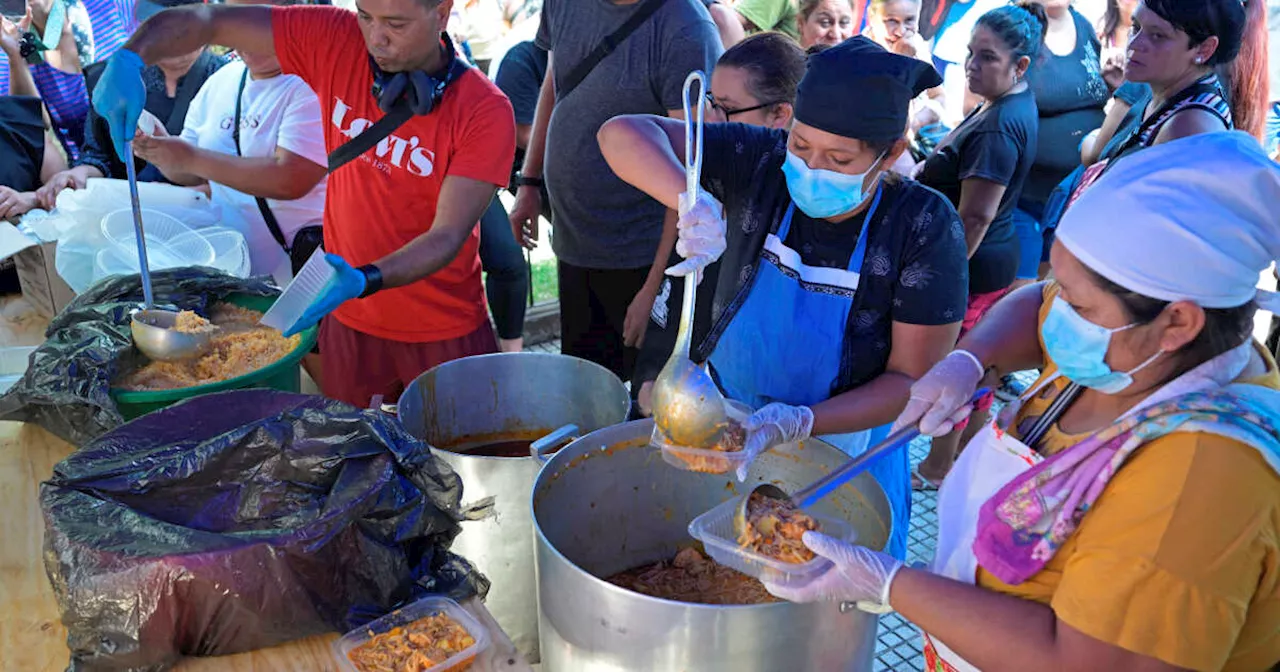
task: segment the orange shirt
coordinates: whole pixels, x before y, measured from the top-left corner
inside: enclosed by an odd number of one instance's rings
[[[1140,447],[1111,480],[1093,508],[1042,571],[1020,585],[1007,585],[980,567],[976,582],[982,587],[1047,604],[1063,622],[1093,638],[1190,670],[1263,671],[1280,659],[1280,478],[1253,447],[1218,435],[1175,431]],[[1014,426],[1021,426],[1044,413],[1068,382],[1060,378],[1026,401]],[[1052,455],[1085,439],[1088,435],[1066,435],[1055,423],[1040,444],[1041,452]],[[1280,389],[1280,375],[1269,355],[1255,344],[1267,364],[1266,373],[1236,381]],[[1049,284],[1041,314],[1042,322],[1058,287]],[[1043,376],[1054,375],[1057,367],[1047,360]]]
[[[442,183],[447,174],[503,185],[508,181],[515,150],[515,127],[511,105],[505,96],[474,67],[449,86],[432,114],[414,117],[372,149],[330,174],[324,216],[324,246],[356,267],[373,262],[401,248],[431,228]],[[272,9],[275,50],[285,73],[298,75],[314,89],[322,107],[326,147],[330,153],[383,116],[372,94],[373,72],[355,13],[334,7],[298,6]],[[421,281],[344,303],[333,314],[344,326],[382,338],[405,342],[431,342],[463,337],[478,328],[487,317],[478,251],[479,231],[475,228],[452,263]]]

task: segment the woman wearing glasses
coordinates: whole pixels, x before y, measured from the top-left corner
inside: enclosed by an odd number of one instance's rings
[[[763,32],[749,37],[724,52],[714,68],[707,93],[707,121],[740,123],[774,129],[788,129],[793,121],[797,87],[805,71],[805,54],[793,39],[776,32]],[[623,328],[626,345],[641,348],[633,380],[639,407],[646,416],[649,412],[649,388],[670,355],[670,349],[643,348],[644,338],[651,319],[665,325],[667,315],[678,313],[681,302],[681,283],[673,283],[667,277],[646,312],[631,311]],[[664,237],[654,263],[664,268],[676,261],[671,254],[675,246],[675,231],[668,231]],[[710,303],[698,306],[693,326],[695,339],[705,335],[710,323]],[[714,279],[718,264],[705,269],[704,277]]]
[[[678,251],[685,260],[667,272],[683,276],[722,258],[720,273],[704,281],[697,300],[710,306],[710,328],[694,337],[693,360],[706,361],[726,396],[758,409],[748,421],[747,454],[753,457],[774,446],[818,435],[856,456],[887,435],[890,423],[907,402],[911,384],[952,348],[964,311],[968,282],[963,228],[954,208],[941,194],[885,170],[907,148],[904,136],[911,99],[941,82],[933,67],[919,60],[890,53],[867,38],[856,37],[810,57],[797,91],[790,131],[737,124],[709,124],[705,134],[701,193],[690,204],[684,195],[684,123],[651,116],[626,116],[609,120],[598,133],[603,155],[619,177],[680,212]],[[903,558],[910,504],[908,459],[905,448],[876,460],[870,470],[886,491],[895,520],[887,552]],[[678,320],[677,302],[668,315],[652,320],[643,349],[670,353]]]

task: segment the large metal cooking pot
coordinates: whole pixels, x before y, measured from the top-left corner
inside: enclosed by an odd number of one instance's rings
[[[494,496],[496,516],[464,523],[451,549],[468,559],[493,582],[486,606],[523,654],[535,663],[538,659],[537,607],[529,497],[541,463],[530,457],[490,457],[452,452],[482,443],[536,440],[566,425],[575,425],[581,434],[626,421],[630,407],[630,396],[621,381],[604,367],[574,357],[535,353],[512,353],[468,357],[443,364],[417,377],[399,398],[398,415],[408,432],[429,442],[461,477],[468,502]]]
[[[675,556],[676,551],[692,543],[686,528],[691,519],[766,479],[792,492],[848,460],[841,450],[815,439],[773,450],[758,459],[746,484],[739,486],[731,476],[713,476],[670,468],[648,443],[653,422],[643,421],[606,428],[581,438],[556,454],[540,473],[534,487],[533,512],[537,557],[541,650],[543,668],[557,672],[600,672],[634,670],[754,672],[872,670],[878,618],[834,603],[800,605],[785,603],[731,607],[682,603],[653,598],[617,587],[599,578]],[[873,478],[863,473],[813,507],[815,511],[851,522],[861,543],[879,549],[888,539],[892,513],[882,490]]]

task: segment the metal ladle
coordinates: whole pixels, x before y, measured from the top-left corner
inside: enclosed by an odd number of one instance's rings
[[[735,533],[740,539],[747,527],[749,500],[754,493],[772,499],[788,501],[797,509],[804,509],[812,505],[867,469],[875,459],[908,443],[921,434],[917,425],[900,428],[884,440],[808,486],[790,496],[774,484],[763,483],[755,487],[744,496],[735,511],[733,524]],[[981,388],[970,398],[969,405],[975,404],[989,392],[989,388]]]
[[[682,309],[674,351],[655,381],[652,394],[653,416],[656,425],[673,444],[692,447],[704,447],[715,441],[728,425],[724,398],[708,372],[690,360],[691,334],[696,292],[701,270],[685,276]],[[700,182],[705,108],[701,101],[706,91],[706,77],[701,71],[693,71],[685,80],[683,92],[683,105],[685,120],[686,197],[689,204],[695,203]],[[690,93],[696,81],[702,87],[697,99],[696,123],[691,113]]]
[[[132,140],[125,144],[126,166],[144,300],[144,309],[132,312],[131,331],[135,346],[150,359],[161,361],[179,360],[197,356],[208,347],[211,335],[207,332],[192,333],[174,330],[178,315],[176,311],[155,308],[154,299],[148,261],[132,146]]]

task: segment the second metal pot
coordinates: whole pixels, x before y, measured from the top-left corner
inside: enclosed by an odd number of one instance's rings
[[[495,516],[462,524],[463,530],[450,549],[474,563],[493,583],[485,604],[519,649],[531,662],[539,659],[532,523],[529,507],[532,486],[541,465],[531,457],[491,457],[453,452],[450,448],[499,441],[532,441],[572,423],[583,434],[626,421],[631,402],[624,384],[606,368],[570,356],[536,353],[512,353],[468,357],[443,364],[415,378],[400,398],[397,415],[408,432],[429,442],[463,479],[465,501],[472,502],[491,496],[495,499]]]

